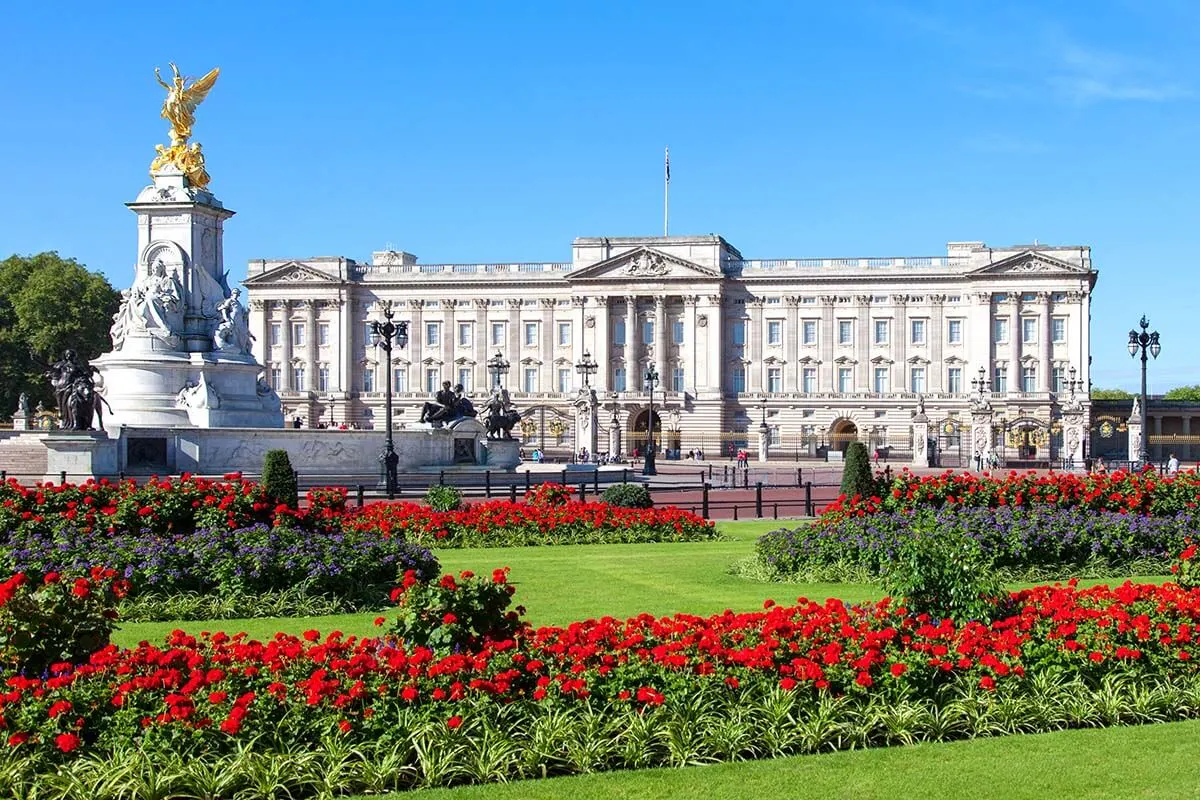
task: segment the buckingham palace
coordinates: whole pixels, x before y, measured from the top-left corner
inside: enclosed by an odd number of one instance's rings
[[[855,438],[886,454],[913,448],[912,420],[923,413],[946,466],[963,465],[963,429],[968,423],[971,395],[986,397],[998,420],[996,446],[1028,460],[1052,460],[1062,446],[1058,420],[1069,391],[1089,386],[1089,299],[1097,277],[1089,246],[988,246],[982,242],[950,242],[944,255],[915,257],[748,259],[720,235],[575,239],[569,261],[550,263],[425,264],[409,253],[392,249],[373,253],[369,264],[342,257],[251,260],[246,281],[255,354],[283,402],[285,418],[309,426],[382,427],[386,380],[392,383],[395,427],[416,423],[424,404],[445,380],[463,386],[468,395],[482,399],[495,381],[503,381],[521,415],[521,435],[527,446],[568,453],[577,450],[573,421],[584,380],[599,406],[600,442],[617,442],[626,454],[644,445],[650,423],[668,457],[700,449],[711,459],[754,444],[761,429],[773,458],[821,456]],[[388,303],[409,334],[406,346],[386,354],[371,343],[371,327]],[[652,401],[643,378],[650,367],[660,377]]]

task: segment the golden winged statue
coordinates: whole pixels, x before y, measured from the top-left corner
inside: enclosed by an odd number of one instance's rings
[[[185,145],[190,137],[195,120],[194,112],[214,86],[219,74],[219,68],[214,68],[201,78],[188,85],[173,61],[170,65],[174,75],[172,84],[168,84],[162,78],[158,68],[155,68],[156,79],[168,93],[162,107],[161,116],[172,124],[170,132],[172,146]]]
[[[163,103],[161,116],[170,122],[171,146],[156,145],[157,155],[152,162],[150,169],[152,175],[171,164],[183,173],[193,187],[206,190],[209,179],[200,145],[196,143],[188,144],[195,121],[195,109],[201,104],[213,87],[219,75],[219,68],[214,68],[202,77],[187,84],[185,77],[181,75],[173,61],[170,66],[174,76],[171,83],[164,81],[158,68],[155,68],[156,79],[167,92],[167,96]]]

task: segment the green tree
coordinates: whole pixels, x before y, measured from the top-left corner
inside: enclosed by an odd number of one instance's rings
[[[266,494],[276,505],[284,505],[290,508],[298,508],[298,480],[287,451],[282,449],[271,449],[264,454],[264,463],[261,481]]]
[[[1165,393],[1164,398],[1166,400],[1200,402],[1200,385],[1192,385],[1173,388]]]
[[[1091,390],[1090,397],[1093,400],[1132,400],[1134,396],[1132,393],[1121,389],[1107,389],[1095,388]]]
[[[844,455],[844,466],[841,487],[841,492],[850,497],[857,495],[864,497],[869,497],[876,493],[875,489],[876,483],[869,460],[865,444],[859,441],[852,441],[848,445]]]
[[[91,359],[111,349],[109,334],[112,318],[120,303],[120,296],[102,275],[91,271],[73,259],[63,259],[55,252],[45,252],[31,256],[12,256],[0,262],[0,415],[7,417],[15,409],[19,394],[26,391],[32,403],[40,400],[53,407],[52,392],[42,373],[48,364],[58,359],[66,348],[74,348],[84,359]]]

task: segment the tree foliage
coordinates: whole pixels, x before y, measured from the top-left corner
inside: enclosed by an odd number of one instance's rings
[[[264,463],[261,481],[266,494],[276,505],[284,505],[290,508],[298,508],[298,480],[287,451],[282,449],[267,450],[264,456]]]
[[[64,349],[73,348],[85,359],[91,359],[111,349],[109,334],[112,318],[120,304],[120,295],[101,274],[91,271],[73,259],[64,259],[55,252],[45,252],[31,256],[12,256],[0,262],[0,416],[8,417],[15,409],[20,392],[26,392],[32,402],[43,401],[52,408],[52,392],[42,373],[48,364],[60,358]]]
[[[1132,400],[1134,396],[1132,393],[1121,389],[1113,389],[1093,388],[1090,393],[1091,400]]]
[[[841,492],[852,498],[856,495],[864,497],[871,497],[875,492],[875,479],[873,475],[865,444],[859,441],[853,441],[848,444],[844,457],[844,466],[841,487]]]
[[[1165,393],[1164,400],[1200,402],[1200,384],[1173,388]]]

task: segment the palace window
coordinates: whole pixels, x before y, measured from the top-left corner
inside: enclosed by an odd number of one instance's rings
[[[425,371],[425,391],[432,394],[437,392],[440,388],[441,377],[439,368],[427,368]]]
[[[1055,343],[1064,343],[1066,340],[1066,318],[1062,317],[1056,317],[1051,319],[1052,333],[1052,341]]]
[[[912,392],[920,394],[925,392],[925,384],[926,372],[924,367],[912,367],[910,373],[910,388]]]
[[[328,322],[319,322],[317,328],[319,346],[328,346],[330,338],[330,327]]]
[[[738,364],[732,371],[732,391],[736,393],[742,393],[746,391],[746,366]]]
[[[838,369],[838,392],[845,394],[849,394],[852,390],[853,373],[852,369],[843,367]]]
[[[328,366],[318,366],[318,381],[317,390],[320,392],[328,392],[330,384],[330,374]]]
[[[626,326],[624,320],[616,320],[612,327],[613,334],[612,335],[614,345],[619,346],[624,346],[626,343]]]
[[[1009,339],[1009,322],[1008,318],[998,317],[993,319],[994,329],[994,341],[998,343],[1006,343]]]
[[[361,383],[363,393],[372,393],[375,391],[374,384],[374,366],[369,364],[364,366]]]
[[[572,374],[570,368],[559,368],[557,371],[557,380],[558,386],[557,391],[560,393],[567,393],[571,391],[572,387]]]
[[[852,343],[853,339],[853,324],[852,320],[840,320],[838,323],[838,343],[842,345],[847,345]]]
[[[952,319],[947,321],[947,340],[949,344],[962,344],[962,320],[958,319]]]
[[[993,387],[993,392],[1007,392],[1007,366],[996,366],[994,370]]]
[[[277,390],[277,391],[282,390],[282,373],[281,368],[277,366],[273,366],[270,370],[270,379],[271,387]]]
[[[1057,393],[1065,392],[1065,368],[1061,366],[1054,366],[1052,370],[1052,390]]]
[[[280,323],[270,323],[270,344],[277,347],[280,343],[281,333],[281,327]]]
[[[962,367],[949,367],[947,373],[947,389],[950,394],[962,394]]]
[[[1032,392],[1036,391],[1036,367],[1032,365],[1026,365],[1022,367],[1021,376],[1021,390],[1024,392]]]
[[[780,320],[768,320],[767,325],[767,341],[768,345],[778,346],[782,344],[782,336],[783,322]]]
[[[462,385],[465,393],[473,392],[473,376],[474,370],[470,367],[460,367],[458,370],[458,379],[457,383]]]
[[[744,320],[736,320],[732,322],[731,328],[732,344],[736,347],[741,347],[745,345],[746,333],[746,326]]]
[[[817,390],[817,369],[808,367],[803,369],[802,376],[802,390],[807,393],[815,393]]]
[[[923,345],[926,341],[926,321],[922,319],[915,319],[910,321],[911,325],[911,343],[915,345]]]
[[[536,346],[538,342],[538,322],[526,322],[524,325],[524,345],[528,347]]]
[[[506,324],[503,322],[492,322],[490,327],[491,333],[491,345],[496,346],[501,346],[505,344]]]
[[[684,341],[684,322],[681,320],[674,320],[671,327],[672,333],[672,343],[676,345],[681,345]]]
[[[626,368],[622,366],[616,366],[613,370],[612,380],[613,382],[613,391],[622,392],[626,391],[627,383],[627,377]]]
[[[408,372],[406,367],[400,366],[393,367],[393,392],[408,392]]]
[[[292,329],[293,335],[293,346],[301,346],[305,345],[306,323],[293,323]]]
[[[293,390],[297,392],[302,392],[306,391],[306,368],[302,365],[298,365],[293,368]]]
[[[526,392],[537,392],[537,376],[538,370],[532,367],[528,367],[523,370],[523,390]]]
[[[671,391],[676,392],[684,392],[684,385],[685,375],[683,367],[675,367],[672,369],[671,386]]]
[[[883,394],[889,392],[889,369],[886,367],[876,367],[874,370],[874,384],[873,389],[876,394]]]
[[[425,324],[425,344],[429,347],[435,347],[440,345],[441,337],[440,338],[441,324],[438,322],[429,322]]]
[[[802,332],[802,343],[805,345],[813,345],[817,344],[817,331],[818,329],[816,320],[804,320]]]
[[[472,345],[473,339],[473,323],[469,322],[459,322],[457,326],[457,333],[458,331],[457,342],[460,347],[468,347]]]
[[[887,345],[889,337],[889,320],[874,320],[874,343],[877,345]]]
[[[769,367],[767,371],[767,391],[771,393],[778,393],[782,392],[782,369],[779,367]]]
[[[560,346],[567,346],[571,344],[571,322],[557,322],[557,344]]]
[[[652,320],[645,320],[642,324],[642,343],[646,345],[651,345],[654,341],[655,322]]]
[[[1022,320],[1022,339],[1023,343],[1033,343],[1037,341],[1038,331],[1037,319],[1033,317],[1024,317]]]

